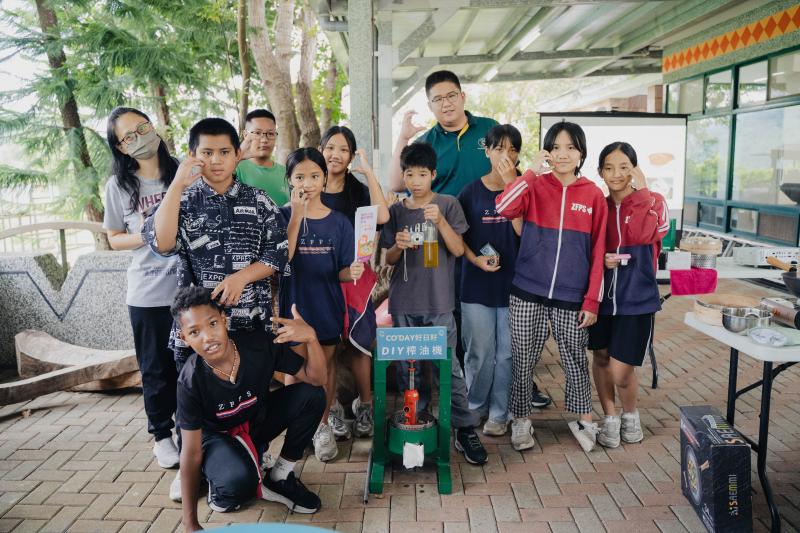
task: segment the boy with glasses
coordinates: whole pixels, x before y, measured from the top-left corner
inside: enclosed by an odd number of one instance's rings
[[[242,144],[242,155],[236,169],[237,177],[241,182],[264,191],[279,206],[285,205],[289,200],[289,192],[285,177],[285,166],[276,162],[272,158],[278,135],[276,128],[276,120],[273,113],[265,109],[256,109],[246,114],[245,127],[245,135]]]

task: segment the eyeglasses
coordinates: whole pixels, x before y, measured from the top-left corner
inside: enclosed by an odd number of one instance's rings
[[[435,106],[442,107],[445,100],[451,104],[455,104],[458,100],[461,94],[459,91],[453,91],[443,96],[445,97],[437,96],[430,100],[430,103]]]
[[[268,139],[273,140],[278,137],[278,131],[264,131],[254,130],[247,132],[254,135],[257,137],[265,137]]]
[[[125,135],[122,139],[119,144],[129,145],[136,141],[137,137],[142,135],[146,135],[152,131],[152,123],[146,121],[139,124],[134,131],[128,132]]]

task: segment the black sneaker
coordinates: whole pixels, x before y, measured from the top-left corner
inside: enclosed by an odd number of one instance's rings
[[[264,479],[262,490],[262,499],[284,504],[292,511],[297,513],[310,514],[315,513],[321,506],[320,498],[315,494],[308,490],[300,480],[296,478],[294,472],[290,472],[286,480],[278,481],[272,481],[267,475]]]
[[[239,509],[240,505],[237,504],[229,506],[224,506],[218,503],[213,499],[212,495],[211,486],[210,482],[208,482],[208,489],[207,502],[210,509],[218,513],[225,513],[235,511]]]
[[[465,428],[463,429],[457,429],[455,433],[455,446],[456,450],[464,454],[465,459],[472,464],[481,465],[487,462],[487,453],[480,440],[473,428]]]
[[[532,394],[532,406],[538,408],[543,408],[548,406],[552,403],[552,399],[548,396],[543,394],[537,387]]]

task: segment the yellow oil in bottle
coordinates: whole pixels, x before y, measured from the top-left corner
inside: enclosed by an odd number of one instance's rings
[[[439,254],[438,256],[439,249],[439,245],[438,241],[425,241],[423,246],[424,250],[424,268],[438,268],[439,264]]]

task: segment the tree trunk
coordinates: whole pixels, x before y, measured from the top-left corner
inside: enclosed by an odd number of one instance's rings
[[[277,126],[280,133],[276,148],[276,160],[282,163],[291,151],[297,148],[299,139],[299,130],[296,117],[291,85],[288,69],[282,70],[278,59],[273,51],[265,16],[265,8],[263,0],[248,0],[248,12],[250,36],[249,44],[266,94],[277,120]],[[283,0],[279,5],[279,15],[284,4],[294,4]],[[291,35],[291,27],[287,32]]]
[[[320,140],[320,128],[313,105],[311,89],[313,62],[315,58],[317,45],[317,30],[315,16],[309,5],[305,4],[302,9],[303,15],[301,52],[299,73],[296,88],[296,105],[301,133],[300,142],[301,146],[310,147],[318,147]]]
[[[56,14],[43,0],[36,0],[36,4],[39,21],[46,45],[46,53],[52,76],[62,81],[64,86],[64,90],[59,101],[60,112],[63,126],[67,132],[74,130],[76,134],[67,137],[77,144],[76,148],[81,168],[77,171],[78,179],[89,180],[92,194],[84,206],[84,212],[90,221],[103,222],[103,211],[99,193],[99,177],[96,170],[93,166],[78,111],[78,107],[73,90],[74,82],[63,74],[66,57],[60,41],[60,31]],[[105,234],[95,234],[96,248],[101,249],[109,249],[108,242]]]
[[[251,79],[250,66],[247,47],[247,9],[246,0],[239,0],[238,4],[237,23],[237,41],[242,77],[242,86],[239,105],[239,131],[241,137],[245,127],[245,119],[248,112],[250,85]]]
[[[163,138],[171,154],[175,155],[175,146],[172,134],[169,110],[166,100],[166,92],[163,83],[151,82],[151,90],[156,102],[156,110],[159,123],[163,131],[164,136]]]
[[[324,84],[324,98],[320,113],[320,128],[322,132],[327,131],[331,126],[333,110],[333,104],[336,100],[335,97],[336,85],[338,73],[337,68],[337,63],[335,57],[331,54]]]

